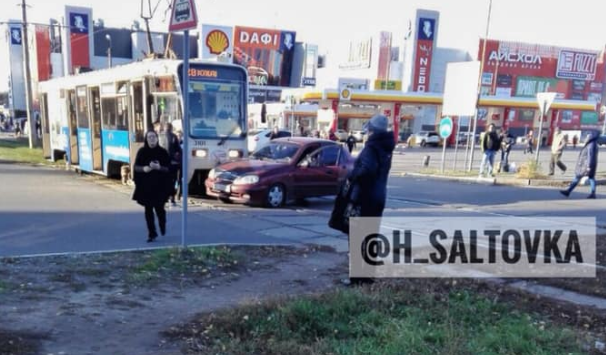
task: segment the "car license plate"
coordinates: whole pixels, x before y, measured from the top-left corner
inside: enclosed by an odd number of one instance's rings
[[[227,191],[227,185],[223,184],[214,183],[213,188],[215,190],[224,192]]]

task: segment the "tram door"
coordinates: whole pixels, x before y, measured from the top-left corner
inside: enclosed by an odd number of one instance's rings
[[[43,154],[44,158],[51,158],[50,135],[49,123],[47,103],[48,103],[48,99],[47,94],[42,94],[40,102],[41,120],[42,138]]]
[[[77,128],[76,103],[76,99],[75,90],[69,90],[65,93],[67,93],[66,101],[68,117],[69,142],[70,148],[70,163],[75,165],[79,165],[78,145]]]
[[[91,135],[92,139],[93,161],[93,169],[97,171],[103,171],[102,160],[101,131],[101,115],[100,92],[99,87],[91,87],[89,90],[90,105],[91,119]]]
[[[144,85],[142,81],[131,82],[131,101],[132,113],[130,116],[129,128],[130,144],[130,155],[131,169],[133,169],[137,152],[144,145],[145,123]]]

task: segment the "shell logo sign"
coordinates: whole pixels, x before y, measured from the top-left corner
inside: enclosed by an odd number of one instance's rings
[[[225,54],[230,62],[233,55],[233,28],[229,26],[220,26],[216,25],[202,24],[201,36],[199,38],[199,57],[202,59],[213,59]]]
[[[210,54],[218,55],[222,53],[228,49],[230,45],[229,37],[222,31],[217,29],[213,30],[207,35],[205,43],[209,50]]]

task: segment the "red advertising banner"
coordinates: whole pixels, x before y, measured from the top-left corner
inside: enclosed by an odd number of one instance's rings
[[[71,71],[73,71],[75,67],[90,67],[89,27],[89,13],[81,13],[71,12],[69,15],[70,33],[71,61]]]
[[[49,30],[48,26],[35,25],[35,32],[37,55],[38,81],[45,81],[49,79],[51,75],[50,48],[50,39]]]
[[[294,54],[295,38],[296,34],[295,32],[237,26],[234,29],[234,63],[244,66],[248,69],[250,83],[256,85],[289,86]]]
[[[500,88],[504,87],[510,89],[513,96],[532,96],[536,94],[519,85],[528,83],[519,79],[532,77],[539,81],[557,83],[557,91],[560,99],[588,100],[592,88],[601,87],[604,77],[604,55],[589,51],[575,50],[559,47],[525,43],[488,40],[486,44],[486,52],[484,58],[484,75],[491,75],[497,78],[506,78],[515,85],[504,85],[498,82],[492,84],[491,93],[501,96],[507,96]],[[484,42],[481,38],[478,55],[481,59]],[[589,82],[585,87],[581,89],[581,80]],[[573,84],[573,80],[578,82]]]
[[[425,92],[429,91],[429,83],[431,68],[431,63],[433,54],[433,50],[435,19],[427,18],[419,18],[419,22],[417,32],[417,39],[416,52],[414,64],[413,87],[413,91]]]
[[[234,37],[235,46],[242,48],[270,49],[275,50],[279,49],[280,45],[280,37],[281,31],[277,30],[236,26],[234,31],[235,35]]]

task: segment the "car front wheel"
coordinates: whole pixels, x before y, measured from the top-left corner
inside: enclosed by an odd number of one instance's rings
[[[285,201],[285,190],[283,186],[279,184],[275,184],[269,187],[267,194],[266,201],[267,206],[274,208],[279,207],[283,205]]]

